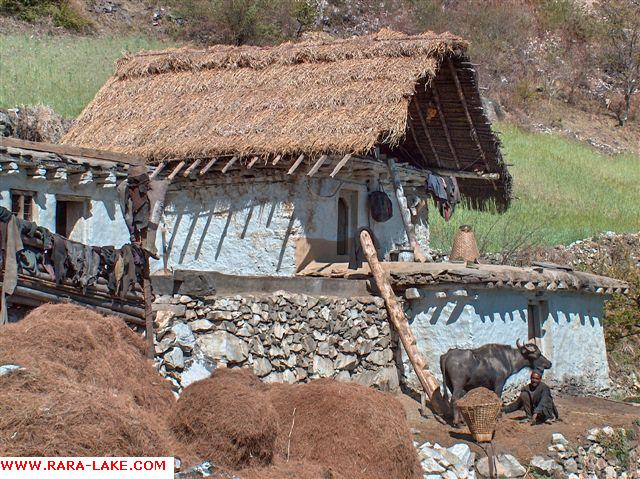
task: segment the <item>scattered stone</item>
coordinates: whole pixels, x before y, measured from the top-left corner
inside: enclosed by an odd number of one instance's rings
[[[173,347],[169,352],[164,355],[164,364],[168,367],[172,369],[184,369],[184,355],[182,349],[177,347]]]
[[[259,377],[263,377],[269,374],[272,370],[272,366],[270,361],[262,357],[260,357],[253,360],[252,368],[254,373]]]
[[[205,379],[211,376],[214,366],[207,363],[201,360],[196,360],[187,367],[182,373],[180,382],[182,387],[185,388],[191,384],[197,381]]]
[[[321,377],[332,377],[335,371],[333,363],[330,359],[317,355],[313,356],[313,362],[312,369],[313,373]]]
[[[499,478],[515,478],[524,476],[527,471],[512,455],[506,454],[500,454],[496,456],[496,473]],[[476,462],[476,469],[481,476],[489,477],[489,465],[487,457],[483,457]]]
[[[459,463],[470,467],[473,463],[473,454],[471,450],[467,444],[461,443],[453,446],[447,449],[448,452],[457,458]]]
[[[426,474],[441,474],[447,470],[439,464],[435,459],[431,457],[426,457],[421,463],[423,469]]]
[[[194,332],[200,332],[212,330],[214,326],[213,323],[206,319],[198,319],[193,321],[190,324],[191,330]]]
[[[334,365],[336,369],[342,370],[346,370],[350,371],[356,368],[358,363],[356,355],[347,355],[339,353],[334,361]]]
[[[564,446],[568,446],[568,441],[562,434],[558,433],[553,433],[552,436],[552,444],[560,444]]]
[[[379,351],[374,351],[367,356],[367,360],[372,363],[376,365],[383,366],[388,364],[393,359],[393,355],[390,349]]]
[[[552,459],[548,459],[541,456],[534,456],[531,461],[530,464],[533,470],[541,473],[547,475],[552,475],[554,471],[558,470],[561,466]]]
[[[190,327],[187,324],[180,322],[174,324],[171,328],[171,332],[175,335],[175,343],[179,346],[186,351],[191,351],[195,344],[195,338]]]
[[[25,368],[18,365],[8,364],[0,366],[0,377],[7,375],[8,375],[17,371],[25,370]]]

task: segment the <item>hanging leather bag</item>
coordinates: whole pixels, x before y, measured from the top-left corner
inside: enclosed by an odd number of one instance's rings
[[[393,216],[393,208],[391,200],[385,192],[381,189],[380,190],[371,192],[368,195],[368,200],[371,217],[377,222],[386,222]]]

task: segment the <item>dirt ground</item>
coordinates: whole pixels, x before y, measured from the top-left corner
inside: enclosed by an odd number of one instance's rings
[[[640,418],[640,405],[628,404],[595,397],[556,396],[555,401],[562,420],[554,423],[532,426],[527,422],[518,422],[525,417],[521,411],[500,417],[495,438],[495,452],[505,452],[514,455],[521,461],[529,461],[534,455],[546,453],[553,433],[559,432],[574,444],[579,437],[584,437],[589,429],[596,427],[610,426],[615,427],[630,427],[635,419]],[[426,418],[421,416],[419,412],[420,403],[405,395],[398,396],[405,408],[410,426],[414,435],[414,440],[420,443],[427,441],[447,447],[460,442],[466,443],[478,454],[483,454],[481,449],[473,441],[468,429],[464,427],[457,429],[447,424],[442,424],[431,415]]]

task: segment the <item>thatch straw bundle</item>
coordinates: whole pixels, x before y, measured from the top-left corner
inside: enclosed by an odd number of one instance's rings
[[[204,50],[176,49],[125,57],[118,62],[116,75],[103,87],[62,142],[140,155],[151,161],[168,158],[191,158],[230,154],[248,155],[365,153],[378,143],[397,145],[406,134],[409,101],[418,83],[434,78],[444,55],[461,55],[467,46],[464,41],[450,34],[436,35],[430,32],[413,37],[383,29],[379,34],[344,40],[327,41],[319,40],[294,44],[288,43],[273,48],[217,46]]]

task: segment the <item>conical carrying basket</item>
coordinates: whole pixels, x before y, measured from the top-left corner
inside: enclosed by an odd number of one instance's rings
[[[461,413],[472,435],[477,442],[488,442],[492,441],[496,425],[501,410],[502,402],[496,395],[495,401],[489,400],[484,403],[464,406],[466,405],[457,404]]]
[[[471,226],[467,225],[461,225],[454,238],[453,244],[450,256],[450,260],[461,260],[471,262],[477,262],[480,256],[476,240]]]

